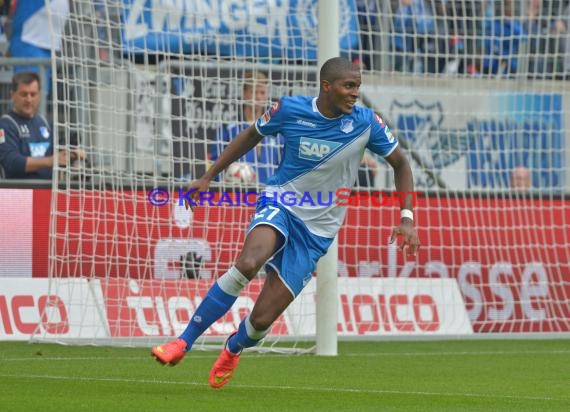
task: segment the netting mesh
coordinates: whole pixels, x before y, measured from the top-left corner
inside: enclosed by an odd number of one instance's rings
[[[339,40],[341,54],[363,67],[362,103],[373,108],[386,120],[412,162],[417,190],[416,221],[423,246],[417,261],[408,261],[387,240],[398,217],[397,207],[378,206],[371,198],[351,207],[339,236],[339,331],[342,336],[376,336],[419,333],[460,334],[499,332],[567,332],[570,327],[570,269],[568,184],[566,135],[568,131],[568,9],[564,1],[537,2],[427,1],[342,1]],[[249,160],[256,172],[247,179],[220,177],[213,185],[215,204],[188,214],[179,199],[187,182],[207,170],[214,154],[223,147],[222,130],[247,122],[244,109],[254,98],[243,96],[246,73],[262,72],[268,80],[254,80],[255,87],[266,86],[265,107],[284,94],[317,94],[317,2],[309,0],[273,1],[87,1],[73,0],[61,54],[56,57],[56,126],[64,146],[79,145],[87,151],[89,163],[57,170],[50,237],[50,276],[53,288],[85,287],[83,283],[61,283],[69,277],[88,283],[93,298],[78,304],[80,336],[135,343],[179,334],[212,281],[224,273],[238,254],[253,208],[245,204],[218,204],[222,191],[260,190],[262,169],[275,165],[259,156]],[[293,340],[293,347],[306,337],[314,337],[314,294],[312,285],[271,332],[272,341]],[[366,152],[355,188],[369,194],[393,189],[392,170],[374,154]],[[206,337],[224,337],[252,305],[261,283],[255,281],[230,313],[206,332]],[[279,150],[280,140],[268,140],[264,150]]]

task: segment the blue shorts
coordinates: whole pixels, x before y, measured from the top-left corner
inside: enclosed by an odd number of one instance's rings
[[[275,271],[295,298],[311,279],[318,261],[327,251],[333,239],[318,236],[310,232],[301,220],[283,208],[276,205],[268,205],[263,202],[258,202],[255,214],[249,226],[248,233],[255,227],[259,225],[267,225],[273,227],[283,235],[284,241],[280,249],[266,262],[266,271]]]

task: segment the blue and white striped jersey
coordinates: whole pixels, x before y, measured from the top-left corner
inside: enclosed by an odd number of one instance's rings
[[[334,237],[340,228],[347,208],[336,204],[336,190],[343,188],[352,188],[357,177],[359,167],[365,148],[385,158],[397,147],[398,143],[383,120],[369,108],[354,106],[351,115],[344,114],[334,118],[327,118],[320,113],[316,105],[317,97],[295,97],[284,97],[256,121],[255,126],[258,132],[263,135],[282,135],[284,140],[284,148],[282,161],[274,175],[268,180],[266,190],[268,197],[279,198],[288,193],[295,194],[300,200],[303,196],[313,199],[329,199],[332,195],[332,202],[291,202],[279,204],[305,222],[308,230],[317,235],[330,238]]]

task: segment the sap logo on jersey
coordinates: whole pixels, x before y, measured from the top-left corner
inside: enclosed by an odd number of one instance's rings
[[[332,142],[328,141],[309,138],[305,137],[301,137],[300,141],[299,152],[299,157],[303,159],[317,161],[321,160],[331,153],[341,145],[341,143]]]

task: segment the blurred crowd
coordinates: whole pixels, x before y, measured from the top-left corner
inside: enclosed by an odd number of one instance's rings
[[[487,75],[509,75],[520,73],[543,77],[552,77],[570,72],[570,0],[354,0],[357,8],[358,32],[358,46],[349,52],[353,60],[367,69],[416,73]],[[0,57],[49,57],[51,52],[59,50],[61,35],[70,4],[68,0],[50,0],[52,10],[58,10],[54,28],[55,36],[47,35],[43,24],[38,24],[40,19],[48,17],[45,12],[36,14],[34,22],[28,21],[25,31],[22,26],[34,13],[45,5],[45,0],[0,0]],[[93,1],[95,9],[103,7],[100,1]],[[108,50],[100,50],[108,55]]]
[[[395,0],[388,2],[381,2],[373,0],[357,0],[360,28],[360,50],[353,58],[367,68],[416,73],[434,73],[507,76],[517,73],[526,73],[530,76],[555,77],[570,72],[570,7],[567,0]],[[387,43],[389,47],[390,62],[382,67],[375,67],[378,45]],[[380,33],[379,37],[371,34]]]

